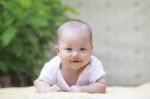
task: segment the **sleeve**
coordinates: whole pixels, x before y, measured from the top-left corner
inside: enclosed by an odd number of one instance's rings
[[[89,83],[93,83],[97,81],[96,80],[102,77],[106,74],[104,70],[103,71],[103,67],[101,61],[99,60],[95,57],[94,56],[91,62],[91,67],[89,75]]]
[[[56,82],[56,78],[57,66],[56,67],[57,64],[55,63],[59,62],[56,60],[58,59],[54,58],[53,59],[45,64],[41,71],[40,75],[38,79],[43,80],[51,84],[54,84]],[[57,62],[56,62],[56,61],[57,61]]]

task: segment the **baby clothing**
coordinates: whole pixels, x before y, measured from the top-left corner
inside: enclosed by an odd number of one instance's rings
[[[59,56],[55,56],[54,58],[45,64],[42,70],[38,79],[46,81],[48,84],[52,85],[56,84],[58,85],[65,91],[69,90],[69,86],[64,79],[62,73],[60,69],[61,60],[60,60]],[[96,82],[96,80],[105,75],[105,70],[104,72],[103,67],[101,61],[96,58],[95,56],[91,56],[90,62],[83,70],[80,74],[77,81],[76,86],[88,85],[89,84]]]

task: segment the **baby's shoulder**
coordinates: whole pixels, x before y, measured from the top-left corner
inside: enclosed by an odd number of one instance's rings
[[[49,61],[45,63],[44,67],[51,70],[58,69],[60,64],[60,58],[57,56],[56,56]]]
[[[91,56],[91,60],[90,61],[92,65],[99,63],[98,64],[100,63],[101,65],[101,61],[95,56]]]

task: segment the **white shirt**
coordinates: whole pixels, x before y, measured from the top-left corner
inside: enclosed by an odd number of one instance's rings
[[[54,58],[45,64],[40,74],[39,79],[42,80],[43,80],[49,83],[50,85],[57,84],[64,90],[69,90],[69,86],[64,79],[61,71],[60,68],[61,61],[59,57],[57,56],[54,57]],[[77,81],[76,85],[79,86],[86,85],[96,82],[96,80],[105,75],[105,71],[103,69],[101,61],[96,58],[95,56],[91,56],[91,58],[90,62],[84,69],[80,74]]]

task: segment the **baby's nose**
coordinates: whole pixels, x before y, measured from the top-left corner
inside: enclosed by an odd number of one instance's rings
[[[79,57],[79,52],[78,51],[74,51],[72,54],[72,57],[75,58]]]

